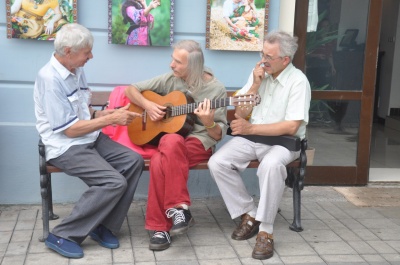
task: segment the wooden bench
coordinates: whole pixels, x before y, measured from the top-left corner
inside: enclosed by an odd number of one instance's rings
[[[300,158],[292,162],[286,166],[288,175],[286,181],[286,185],[293,189],[293,208],[294,214],[293,223],[288,227],[294,231],[299,232],[303,230],[301,224],[301,190],[303,189],[307,159],[305,150],[307,149],[307,139],[300,140],[299,138],[290,136],[284,136],[280,137],[271,137],[272,141],[271,144],[281,144],[281,140],[285,141],[289,140],[290,144],[300,151]],[[54,220],[60,217],[53,212],[51,174],[62,172],[62,170],[56,167],[46,163],[45,152],[45,146],[39,139],[39,159],[40,181],[42,205],[43,237],[38,240],[43,241],[47,238],[49,231],[49,220]],[[106,107],[110,93],[110,91],[94,91],[92,94],[92,107],[100,109]],[[205,161],[191,168],[191,170],[204,170],[208,169],[207,162],[209,161]],[[227,117],[229,122],[234,119],[234,109],[228,109]],[[258,168],[259,162],[256,160],[249,162],[248,168]],[[149,170],[149,160],[145,160],[145,170]],[[232,96],[235,91],[228,91],[228,97]]]

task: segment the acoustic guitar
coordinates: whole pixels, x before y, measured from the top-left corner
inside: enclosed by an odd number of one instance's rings
[[[150,144],[157,145],[161,136],[167,133],[177,133],[183,136],[187,135],[193,130],[195,118],[194,110],[198,107],[201,102],[195,103],[191,97],[187,96],[182,91],[174,91],[164,96],[163,96],[151,91],[143,91],[142,95],[147,99],[158,104],[166,107],[165,116],[160,121],[152,121],[148,116],[146,110],[132,103],[131,104],[129,110],[138,113],[142,114],[142,118],[136,118],[128,126],[128,132],[130,140],[135,144],[138,145]],[[230,106],[256,106],[261,100],[259,94],[247,94],[245,95],[241,95],[219,99],[211,100],[211,109]]]

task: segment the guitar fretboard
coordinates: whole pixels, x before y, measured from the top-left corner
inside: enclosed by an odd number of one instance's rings
[[[224,98],[213,100],[211,100],[211,109],[215,109],[217,108],[230,106],[249,105],[254,105],[253,100],[254,102],[254,95],[242,95],[244,96],[239,96]],[[183,114],[193,113],[195,110],[202,102],[195,102],[197,103],[193,103],[175,106],[169,107],[167,110],[167,116],[173,117],[174,116],[185,115]]]

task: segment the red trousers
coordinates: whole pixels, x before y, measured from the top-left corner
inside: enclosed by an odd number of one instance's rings
[[[189,168],[194,166],[205,160],[208,160],[212,153],[212,149],[204,150],[203,144],[196,138],[190,137],[185,138],[177,134],[166,134],[160,140],[157,153],[152,156],[150,162],[150,180],[149,185],[145,227],[148,230],[169,231],[172,226],[172,220],[165,215],[166,210],[182,203],[190,205],[190,197],[187,185],[189,174]]]

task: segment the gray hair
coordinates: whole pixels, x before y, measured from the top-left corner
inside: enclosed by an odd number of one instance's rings
[[[89,30],[85,27],[76,23],[71,23],[65,25],[57,32],[55,41],[54,42],[54,46],[56,54],[63,56],[65,55],[65,48],[70,47],[72,52],[76,52],[82,49],[90,47],[92,49],[94,40],[93,36]]]
[[[200,46],[196,41],[190,40],[182,40],[173,45],[173,49],[181,49],[185,50],[189,53],[188,58],[187,79],[185,80],[188,85],[190,90],[193,92],[199,89],[203,86],[204,80],[203,82],[204,66],[204,56],[202,50]]]
[[[298,47],[298,43],[297,42],[298,38],[287,33],[282,31],[272,31],[274,32],[269,32],[266,36],[264,40],[266,42],[272,44],[278,43],[280,48],[280,56],[283,57],[288,56],[292,61]]]

